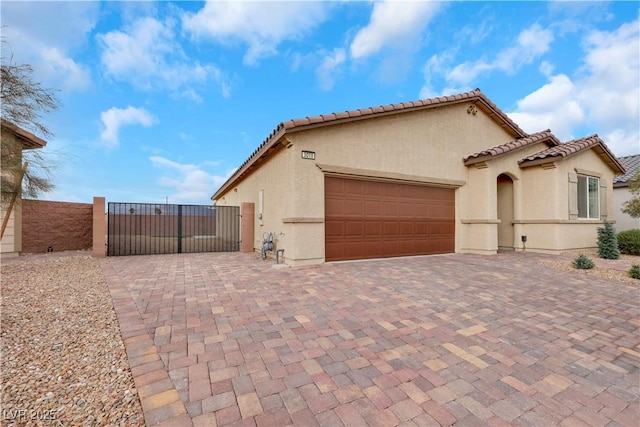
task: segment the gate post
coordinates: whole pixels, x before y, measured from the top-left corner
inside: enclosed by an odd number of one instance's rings
[[[254,227],[255,215],[254,217],[255,207],[254,203],[243,202],[240,209],[241,221],[241,243],[240,248],[241,252],[254,252]]]
[[[106,225],[105,202],[105,197],[93,197],[93,233],[92,256],[101,258],[106,256]]]
[[[177,226],[177,253],[180,254],[182,253],[182,205],[178,205]]]

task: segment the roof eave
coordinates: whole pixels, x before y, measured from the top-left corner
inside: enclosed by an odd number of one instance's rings
[[[546,164],[550,163],[554,163],[559,160],[562,160],[570,156],[564,156],[560,154],[550,155],[542,158],[538,158],[530,160],[521,160],[518,162],[521,169],[538,165]]]
[[[549,134],[538,139],[517,147],[513,149],[496,154],[488,154],[480,156],[467,158],[464,162],[464,166],[470,166],[474,164],[496,159],[501,157],[505,155],[514,153],[538,143],[545,143],[549,147],[560,145],[560,141],[548,130],[537,133],[538,134],[545,132]],[[528,136],[529,138],[536,135],[537,134],[533,134]]]
[[[288,129],[281,125],[280,124],[271,135],[254,153],[229,179],[211,196],[211,200],[213,201],[217,200],[229,191],[233,185],[251,171],[259,159],[264,157],[280,143]]]
[[[43,148],[48,142],[38,137],[32,133],[2,118],[1,123],[2,129],[5,130],[5,129],[14,135],[17,139],[21,141],[23,149],[34,149]]]
[[[293,120],[281,123],[263,143],[218,190],[210,199],[217,200],[225,194],[233,184],[244,177],[253,167],[256,161],[264,156],[266,152],[274,147],[285,134],[362,120],[366,120],[371,118],[424,110],[463,103],[479,104],[485,113],[504,128],[510,130],[513,136],[520,138],[530,136],[523,130],[485,96],[481,91],[477,89],[471,92],[453,96],[454,99],[447,99],[443,101],[438,98],[434,98],[435,102],[424,103],[407,106],[404,103],[366,109],[367,110],[363,115],[362,110],[354,110],[350,112],[336,114],[334,119],[328,120],[320,120],[316,117],[308,119],[309,123],[295,123],[300,120]]]

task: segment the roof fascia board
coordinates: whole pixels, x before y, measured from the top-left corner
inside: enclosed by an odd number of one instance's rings
[[[47,142],[28,131],[4,119],[2,119],[1,125],[3,130],[6,130],[18,138],[22,143],[24,149],[32,149],[41,148],[46,146]]]
[[[262,157],[272,148],[281,142],[287,130],[283,127],[282,127],[274,133],[273,133],[271,137],[265,141],[265,143],[258,149],[254,153],[220,188],[211,198],[211,200],[216,200],[224,195],[234,183],[240,179],[255,163],[258,159]]]
[[[549,163],[567,159],[573,156],[584,152],[589,149],[594,150],[604,163],[608,166],[615,172],[624,173],[625,169],[606,147],[602,142],[596,141],[593,145],[565,155],[559,154],[539,159],[531,160],[526,160],[520,164],[520,168],[523,168],[540,164]],[[598,148],[602,151],[599,153],[595,150]],[[610,159],[607,162],[605,158]]]
[[[555,142],[551,135],[536,141],[533,141],[529,143],[515,148],[511,150],[494,155],[489,154],[487,155],[474,158],[471,158],[464,162],[465,166],[470,166],[475,164],[500,158],[504,156],[509,154],[516,153],[522,149],[531,147],[539,143],[545,143],[548,148],[552,146],[556,146]],[[553,142],[555,145],[549,145],[549,141]]]

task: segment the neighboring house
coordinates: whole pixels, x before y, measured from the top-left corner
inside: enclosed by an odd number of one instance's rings
[[[3,119],[2,118],[0,138],[6,142],[5,139],[11,139],[17,143],[2,144],[3,150],[7,147],[13,150],[15,146],[16,153],[2,153],[3,160],[9,155],[14,156],[12,160],[18,164],[22,164],[22,150],[43,148],[47,142],[41,139],[29,132]],[[0,249],[0,253],[2,257],[9,257],[18,256],[22,248],[22,213],[20,200],[17,200],[9,217],[8,225],[2,238]],[[0,223],[3,222],[7,213],[8,204],[1,206]],[[3,174],[6,170],[3,166]]]
[[[261,250],[263,233],[274,233],[276,249],[283,249],[286,262],[291,265],[315,264],[328,261],[457,252],[466,253],[494,254],[500,249],[554,252],[596,246],[597,228],[611,217],[613,206],[612,182],[615,175],[623,173],[625,169],[597,135],[562,143],[549,130],[527,134],[478,89],[463,94],[292,120],[280,124],[212,197],[217,205],[255,204],[254,249]]]
[[[615,228],[617,232],[632,229],[640,229],[640,218],[633,218],[629,215],[621,212],[622,206],[626,201],[631,199],[631,193],[629,190],[629,182],[640,170],[640,155],[633,155],[619,158],[620,162],[626,169],[626,173],[615,177],[613,182],[614,208],[613,217],[615,220]]]

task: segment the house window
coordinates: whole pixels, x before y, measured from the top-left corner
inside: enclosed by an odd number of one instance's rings
[[[599,203],[600,199],[599,192],[599,178],[590,176],[578,175],[577,189],[578,207],[578,218],[589,219],[599,219],[600,215]]]

